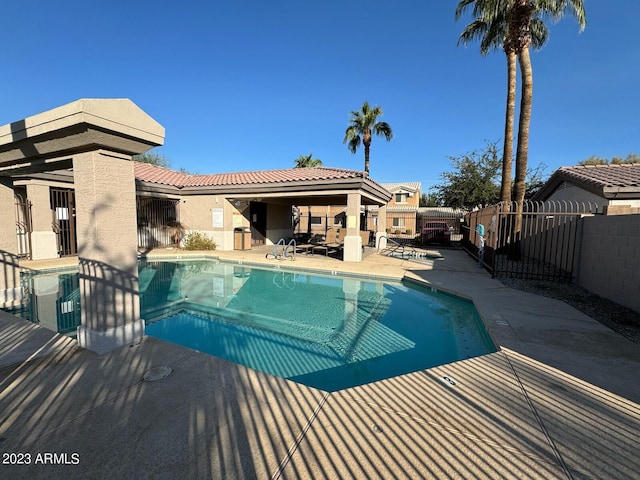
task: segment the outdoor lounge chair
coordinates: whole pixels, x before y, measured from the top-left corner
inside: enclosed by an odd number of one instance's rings
[[[362,241],[362,249],[364,253],[364,250],[365,246],[369,246],[371,233],[369,230],[359,231]]]
[[[312,254],[317,250],[324,251],[326,257],[330,251],[338,251],[342,249],[343,245],[343,240],[340,240],[340,229],[329,229],[326,234],[324,241],[319,241],[311,248]]]

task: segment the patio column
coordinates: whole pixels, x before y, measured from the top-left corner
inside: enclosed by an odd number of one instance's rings
[[[18,258],[18,247],[16,231],[15,204],[14,190],[12,180],[8,178],[0,178],[0,205],[4,206],[0,210],[0,306],[5,307],[9,307],[14,305],[22,298],[20,283],[19,263]]]
[[[97,150],[73,156],[73,161],[76,207],[82,324],[78,329],[78,341],[81,346],[101,354],[138,340],[144,335],[144,322],[140,317],[137,259],[137,228],[134,165],[129,156],[103,150]]]
[[[387,245],[386,237],[387,205],[379,206],[378,212],[378,216],[376,238],[376,248],[379,250],[383,250]]]
[[[353,262],[360,262],[362,259],[362,239],[360,235],[360,218],[361,196],[359,193],[350,193],[347,197],[347,214],[346,221],[347,225],[343,248],[344,249],[343,260]]]
[[[52,213],[50,205],[50,189],[48,185],[32,184],[27,184],[27,197],[32,204],[32,224],[33,230],[31,235],[32,247],[32,260],[47,259],[58,258],[57,239],[52,227]]]

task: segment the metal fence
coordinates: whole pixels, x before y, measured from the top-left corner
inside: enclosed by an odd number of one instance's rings
[[[321,214],[310,211],[294,211],[292,214],[292,226],[293,232],[296,237],[311,236],[324,236],[329,229],[334,228],[342,228],[346,227],[346,214],[341,211],[335,214],[331,214],[327,213]]]
[[[386,233],[387,237],[401,244],[425,245],[431,243],[437,243],[441,245],[453,246],[458,244],[462,238],[461,230],[464,214],[463,210],[445,207],[422,207],[412,212],[387,211]],[[447,236],[432,238],[428,235],[421,234],[425,228],[432,228],[440,225],[449,232]]]
[[[66,189],[50,188],[50,200],[52,212],[52,228],[57,238],[57,249],[59,257],[74,256],[77,254],[76,220],[75,203],[75,192],[71,189]]]
[[[422,236],[422,230],[434,222],[446,223],[450,233],[449,239],[446,243],[450,245],[459,243],[462,238],[461,229],[464,214],[462,210],[444,207],[434,208],[423,207],[412,211],[387,209],[386,220],[386,237],[400,244],[420,245],[430,240]],[[292,211],[292,224],[294,233],[296,237],[320,235],[324,236],[330,228],[346,228],[346,215],[343,207],[333,207],[334,213],[315,213],[305,207]],[[360,220],[361,230],[377,231],[378,225],[378,209],[367,210],[363,209]]]
[[[292,228],[294,235],[298,240],[307,241],[314,237],[325,237],[329,230],[337,228],[339,229],[346,228],[346,214],[343,210],[333,214],[328,213],[318,214],[307,211],[294,210],[292,213]],[[369,238],[368,246],[374,241],[377,222],[377,215],[370,211],[366,211],[361,214],[360,225],[360,230],[371,232]]]
[[[387,237],[401,244],[412,243],[417,243],[420,239],[420,228],[417,222],[417,211],[394,211],[390,208],[388,208],[386,218],[386,233]]]
[[[496,277],[569,281],[573,280],[576,255],[576,248],[581,226],[580,218],[598,213],[598,204],[587,202],[553,201],[543,202],[528,202],[524,203],[520,213],[515,202],[503,203],[470,213],[465,218],[462,243],[465,249],[474,256]],[[478,225],[482,225],[484,230],[484,248],[481,256],[479,248],[481,240],[478,230]]]
[[[137,216],[138,248],[148,250],[154,248],[172,246],[179,242],[183,229],[180,223],[179,216],[179,200],[137,196],[136,200]]]
[[[15,194],[16,222],[16,230],[18,249],[18,258],[32,259],[32,241],[31,243],[32,225],[31,210],[32,206],[30,201],[19,194]]]

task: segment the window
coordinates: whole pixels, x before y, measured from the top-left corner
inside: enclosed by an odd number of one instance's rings
[[[402,217],[393,217],[392,220],[392,226],[395,227],[404,227],[405,225],[405,219]]]
[[[396,193],[395,196],[395,202],[398,203],[407,203],[408,199],[408,193]]]
[[[322,217],[320,216],[311,216],[310,219],[311,225],[322,225]]]

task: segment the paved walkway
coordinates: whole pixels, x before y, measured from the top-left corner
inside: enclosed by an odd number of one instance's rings
[[[415,478],[637,479],[640,471],[640,348],[562,302],[506,288],[473,263],[462,251],[442,250],[442,259],[419,263],[370,254],[357,265],[315,255],[283,261],[265,259],[263,250],[215,253],[245,262],[375,274],[398,278],[405,274],[473,299],[500,352],[333,393],[320,391],[151,338],[101,356],[79,348],[74,341],[4,314],[0,315],[0,446],[3,461],[30,460],[30,465],[0,465],[0,477],[9,479],[132,478],[326,479],[347,478],[366,479]],[[160,365],[170,365],[174,373],[156,382],[143,381],[144,373]],[[454,386],[442,377],[456,380]]]

